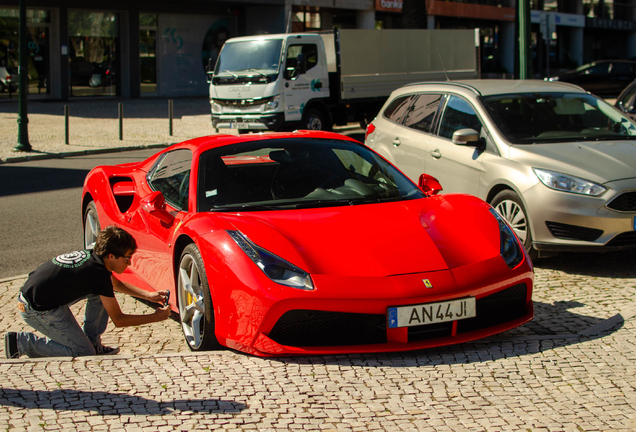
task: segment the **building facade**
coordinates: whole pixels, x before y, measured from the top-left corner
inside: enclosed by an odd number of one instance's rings
[[[29,54],[29,99],[46,98],[60,100],[85,97],[164,97],[197,96],[207,94],[206,70],[213,65],[221,45],[229,37],[253,34],[312,31],[339,28],[389,29],[402,28],[403,0],[215,0],[147,1],[128,2],[117,0],[98,6],[75,0],[30,0],[27,4],[27,34]],[[531,8],[532,60],[534,77],[542,77],[598,59],[636,57],[636,20],[634,0],[529,0]],[[434,29],[478,28],[482,77],[513,77],[517,48],[516,0],[466,0],[460,1],[426,0],[426,21],[422,27]],[[19,0],[0,0],[0,66],[17,81],[19,13]],[[0,99],[16,97],[9,86],[0,95]]]

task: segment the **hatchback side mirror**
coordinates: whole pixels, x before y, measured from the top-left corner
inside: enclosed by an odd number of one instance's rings
[[[452,142],[457,145],[472,146],[478,147],[481,145],[480,138],[480,134],[476,130],[469,128],[461,129],[454,132],[452,136]]]
[[[140,204],[143,210],[152,216],[156,217],[164,223],[169,225],[174,221],[175,217],[166,210],[165,200],[163,195],[160,191],[155,191],[140,200]]]
[[[418,186],[427,197],[429,197],[437,194],[444,189],[436,178],[430,175],[426,174],[421,174],[418,181]]]

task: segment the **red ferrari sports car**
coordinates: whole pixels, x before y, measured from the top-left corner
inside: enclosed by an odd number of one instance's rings
[[[351,353],[409,350],[465,342],[508,330],[532,319],[533,265],[507,223],[485,201],[466,195],[437,195],[441,188],[435,179],[424,174],[417,185],[375,152],[355,140],[334,133],[299,131],[291,133],[207,136],[174,145],[139,163],[95,167],[85,179],[82,202],[85,248],[91,248],[101,226],[115,224],[131,232],[139,246],[122,279],[148,290],[170,290],[173,310],[178,311],[186,341],[192,350],[208,350],[221,345],[260,356],[299,354]]]

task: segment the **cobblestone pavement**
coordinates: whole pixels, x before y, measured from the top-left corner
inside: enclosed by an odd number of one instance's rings
[[[114,329],[110,324],[103,343],[123,347],[119,356],[105,357],[1,360],[0,430],[22,431],[77,430],[150,431],[217,429],[237,431],[255,430],[378,431],[593,431],[636,430],[636,270],[633,265],[636,253],[597,255],[570,255],[540,261],[536,270],[535,319],[524,326],[485,340],[455,346],[399,354],[349,355],[263,359],[228,350],[193,354],[186,346],[177,320],[133,328]],[[25,328],[14,306],[15,296],[25,277],[0,281],[0,330],[19,330]],[[149,313],[150,307],[125,295],[118,297],[126,313]]]

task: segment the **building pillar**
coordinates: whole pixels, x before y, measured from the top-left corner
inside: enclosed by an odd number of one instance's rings
[[[357,18],[357,29],[375,29],[375,10],[365,10],[356,12]]]
[[[516,27],[514,22],[502,22],[500,25],[499,47],[500,53],[499,57],[501,61],[500,66],[504,68],[510,75],[514,74],[515,66],[515,51]]]
[[[584,35],[584,29],[579,27],[570,27],[568,33],[569,38],[568,45],[569,45],[568,50],[572,60],[579,66],[583,64],[583,57]]]

